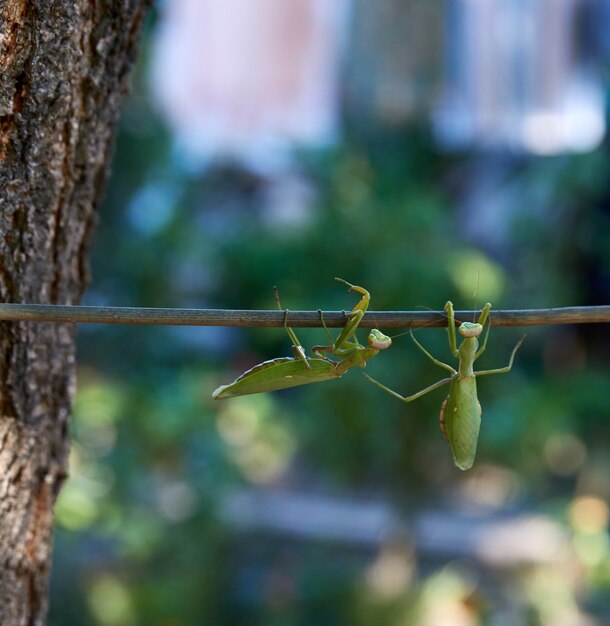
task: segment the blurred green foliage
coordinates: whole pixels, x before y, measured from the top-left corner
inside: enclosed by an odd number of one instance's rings
[[[512,606],[511,624],[555,624],[559,614],[609,616],[610,556],[607,533],[610,462],[609,334],[606,326],[531,328],[511,375],[483,379],[479,387],[484,419],[475,470],[464,474],[455,469],[437,423],[442,390],[406,407],[367,383],[358,371],[341,380],[278,393],[213,403],[210,391],[260,360],[290,354],[286,333],[277,329],[90,327],[80,328],[78,392],[74,407],[71,476],[58,501],[50,625],[126,626],[355,624],[360,625],[499,624],[499,606]],[[283,305],[294,309],[350,309],[357,300],[332,278],[337,275],[371,290],[373,310],[440,309],[449,298],[461,309],[492,300],[496,308],[527,308],[607,303],[610,290],[610,204],[608,146],[592,154],[550,159],[495,157],[501,175],[495,193],[508,208],[499,233],[491,225],[489,240],[469,236],[462,197],[494,157],[440,154],[425,128],[347,128],[342,144],[324,153],[298,155],[291,184],[225,164],[197,174],[183,163],[149,104],[140,75],[127,103],[93,258],[93,281],[85,302],[118,305],[274,309],[273,285],[278,285]],[[555,521],[568,533],[571,558],[563,567],[537,566],[498,570],[489,581],[477,559],[456,561],[419,553],[415,542],[358,546],[239,527],[223,513],[227,498],[240,489],[274,487],[360,499],[381,499],[403,513],[406,527],[421,511],[465,506],[493,514],[533,511]],[[413,393],[443,376],[404,336],[368,366],[372,375],[403,394]],[[514,329],[494,329],[481,367],[503,366],[520,333]],[[450,359],[444,330],[419,330],[418,338],[439,358]],[[321,330],[298,331],[305,347],[325,341]],[[491,197],[489,211],[501,210]]]

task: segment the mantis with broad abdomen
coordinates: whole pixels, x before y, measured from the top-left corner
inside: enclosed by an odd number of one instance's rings
[[[313,346],[312,351],[313,357],[307,356],[294,331],[287,325],[288,309],[285,313],[284,326],[292,342],[293,357],[276,358],[259,364],[245,372],[230,384],[218,387],[212,394],[212,398],[219,399],[283,389],[317,382],[321,382],[338,378],[354,367],[365,367],[367,362],[382,350],[389,348],[393,340],[376,329],[371,330],[368,336],[368,346],[364,346],[359,343],[355,333],[369,305],[370,295],[366,289],[353,285],[342,279],[336,278],[341,282],[347,285],[350,291],[354,291],[362,295],[360,300],[347,316],[349,320],[335,342],[325,325],[323,315],[320,310],[321,321],[331,344],[326,346]],[[276,289],[276,300],[281,311],[281,307]],[[333,360],[329,355],[338,360]]]
[[[441,430],[451,446],[455,464],[462,470],[470,469],[474,462],[481,419],[481,407],[477,397],[476,376],[508,373],[512,369],[514,356],[526,337],[521,338],[512,351],[508,365],[503,368],[475,372],[473,368],[475,362],[485,350],[491,324],[487,324],[482,344],[479,348],[478,339],[488,321],[491,304],[487,303],[482,310],[477,323],[463,322],[457,330],[464,338],[458,349],[456,341],[454,310],[451,302],[447,302],[444,309],[448,318],[449,345],[452,353],[459,361],[457,370],[433,357],[415,338],[411,331],[411,337],[418,347],[437,365],[449,371],[452,375],[410,396],[404,397],[364,373],[368,379],[382,389],[404,402],[410,402],[439,387],[449,383],[449,392],[441,407],[440,416]]]

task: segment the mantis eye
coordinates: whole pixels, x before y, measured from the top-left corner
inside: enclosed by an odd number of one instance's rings
[[[481,324],[468,322],[464,322],[459,326],[458,331],[463,337],[468,338],[478,337],[482,333],[483,327]]]
[[[368,338],[368,342],[370,347],[378,350],[382,350],[386,349],[390,347],[392,343],[392,339],[382,333],[378,329],[373,329],[369,334]]]

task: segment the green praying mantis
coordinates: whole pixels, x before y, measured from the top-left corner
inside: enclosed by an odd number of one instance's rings
[[[364,368],[369,360],[392,345],[392,339],[374,328],[368,335],[368,347],[359,343],[355,333],[369,305],[370,295],[366,289],[336,278],[351,290],[361,294],[361,299],[347,315],[348,321],[336,341],[333,341],[320,310],[320,319],[330,342],[328,346],[313,346],[311,356],[307,356],[294,331],[287,324],[288,310],[285,311],[284,326],[292,343],[293,357],[278,358],[263,362],[246,371],[230,384],[220,386],[211,394],[215,400],[282,389],[339,378],[354,367]],[[447,302],[444,309],[447,315],[449,343],[452,354],[458,359],[458,370],[434,358],[415,338],[409,329],[412,340],[435,364],[451,372],[450,376],[408,397],[401,395],[364,373],[368,380],[383,390],[402,401],[408,403],[446,384],[450,385],[448,395],[441,406],[440,417],[441,430],[451,447],[455,464],[462,470],[470,469],[474,462],[481,420],[481,407],[477,397],[476,376],[507,373],[511,370],[515,355],[525,338],[521,338],[512,351],[508,365],[503,368],[474,372],[474,362],[485,352],[490,326],[489,320],[490,302],[484,306],[477,322],[464,322],[457,328],[464,341],[457,347],[454,310],[451,302]],[[480,348],[478,338],[485,332]],[[281,307],[276,290],[276,300],[281,311]]]
[[[392,339],[374,328],[368,335],[368,346],[364,346],[359,343],[355,333],[370,303],[370,293],[365,289],[338,278],[337,280],[347,285],[350,290],[361,294],[361,299],[347,315],[348,321],[336,341],[333,340],[326,326],[322,312],[319,312],[322,324],[330,341],[330,345],[312,347],[312,356],[307,356],[293,329],[287,325],[288,310],[285,311],[284,326],[292,343],[293,357],[277,358],[263,362],[246,371],[230,384],[218,387],[212,394],[212,399],[222,399],[238,396],[283,389],[313,383],[337,379],[354,367],[365,367],[367,362],[392,344]],[[276,289],[276,300],[281,311],[281,307]]]
[[[458,348],[457,344],[453,304],[450,300],[444,307],[448,320],[449,345],[452,353],[458,360],[458,369],[436,359],[418,342],[410,330],[411,339],[438,366],[449,371],[452,375],[408,397],[402,396],[364,373],[370,381],[399,400],[408,403],[446,384],[450,385],[448,394],[441,406],[440,415],[440,426],[443,434],[450,444],[455,464],[464,471],[472,467],[475,457],[482,412],[477,393],[476,378],[480,376],[507,373],[511,370],[516,352],[523,343],[525,336],[520,339],[513,349],[507,367],[474,372],[474,363],[485,351],[490,328],[489,315],[491,304],[487,303],[483,308],[477,322],[462,322],[457,330],[464,339]],[[478,339],[484,329],[487,323],[482,345],[479,347]]]

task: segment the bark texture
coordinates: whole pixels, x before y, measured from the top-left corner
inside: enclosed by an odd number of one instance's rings
[[[96,217],[96,208],[107,174],[113,137],[146,5],[146,0],[0,0],[0,300],[6,302],[77,304],[88,280],[87,258]],[[44,625],[52,541],[53,505],[64,478],[68,444],[68,421],[74,376],[74,330],[66,324],[3,323],[0,327],[0,625],[5,626]]]

